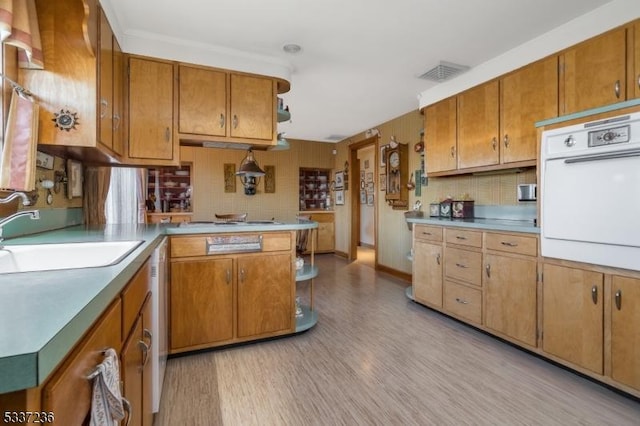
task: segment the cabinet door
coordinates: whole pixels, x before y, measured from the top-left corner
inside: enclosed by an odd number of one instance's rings
[[[458,95],[458,168],[460,169],[499,164],[499,149],[497,140],[499,131],[498,123],[499,115],[499,85],[497,80],[476,87]]]
[[[232,339],[233,335],[233,260],[229,258],[220,259],[177,262],[171,264],[170,303],[170,345],[172,350],[182,349]]]
[[[456,96],[429,106],[425,109],[425,146],[427,166],[427,173],[455,170],[457,166],[457,131],[456,127],[457,121],[457,101]]]
[[[223,72],[180,65],[179,70],[179,132],[184,133],[217,136],[226,136],[227,130],[227,84],[228,74]]]
[[[640,334],[638,330],[640,330],[640,279],[633,279],[613,275],[611,293],[612,303],[611,326],[611,360],[612,364],[611,375],[614,380],[640,390]]]
[[[292,269],[291,254],[266,255],[242,257],[238,259],[238,299],[237,334],[239,338],[293,331],[293,293],[295,284]]]
[[[138,58],[130,58],[129,81],[129,157],[133,159],[142,159],[173,160],[174,155],[173,136],[173,64]]]
[[[102,8],[98,8],[99,22],[99,55],[98,59],[99,63],[98,71],[99,75],[99,88],[98,109],[99,113],[98,122],[99,129],[98,133],[100,142],[108,148],[113,149],[113,43],[113,33]]]
[[[536,275],[537,261],[533,259],[514,258],[485,253],[484,293],[485,297],[485,325],[490,328],[531,346],[536,346],[536,326],[537,316]]]
[[[633,91],[632,90],[633,95],[632,98],[640,98],[640,21],[636,21],[636,22],[633,26],[633,53],[634,51],[633,60],[633,72],[631,72],[632,77]]]
[[[146,347],[145,351],[143,351],[142,376],[142,426],[153,426],[153,399],[152,388],[153,384],[152,371],[152,361],[153,345],[158,344],[157,339],[160,336],[154,336],[152,332],[153,328],[152,323],[152,306],[151,297],[148,297],[141,312],[142,326],[142,340]]]
[[[414,299],[418,302],[431,306],[442,308],[443,293],[442,262],[442,246],[418,241],[414,241],[414,248],[413,277],[413,289]]]
[[[502,78],[500,96],[500,123],[501,127],[500,138],[500,163],[507,163],[530,160],[535,160],[537,156],[537,131],[534,123],[542,119],[556,117],[558,112],[558,57],[554,56],[527,66]]]
[[[122,304],[118,298],[106,311],[101,318],[93,325],[90,333],[82,341],[74,351],[48,381],[42,392],[42,411],[55,413],[56,424],[65,425],[81,425],[90,413],[92,390],[92,382],[86,379],[86,375],[94,369],[103,359],[102,351],[106,348],[112,348],[119,351],[122,338],[121,331]]]
[[[273,141],[275,137],[274,131],[275,121],[275,83],[272,79],[243,75],[231,74],[231,123],[230,136],[240,138],[259,139],[267,141]]]
[[[121,354],[121,372],[123,384],[123,397],[127,399],[131,405],[131,420],[126,424],[137,425],[142,425],[143,411],[143,367],[144,357],[143,353],[142,318],[139,316],[134,324],[129,336],[125,342]]]
[[[622,29],[614,30],[579,44],[563,53],[561,57],[561,95],[563,99],[561,106],[561,115],[569,114],[587,109],[611,104],[625,100],[626,87],[625,83],[626,69],[626,30]]]
[[[584,270],[554,265],[544,264],[543,272],[543,351],[554,355],[599,374],[603,374],[603,274]]]
[[[113,117],[112,121],[113,133],[113,144],[112,148],[115,153],[123,156],[124,150],[124,100],[125,62],[123,53],[117,40],[114,36],[113,41]]]

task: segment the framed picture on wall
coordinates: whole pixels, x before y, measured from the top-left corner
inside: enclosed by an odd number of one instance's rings
[[[386,174],[380,174],[379,179],[379,187],[380,191],[386,191]]]
[[[360,203],[362,204],[366,204],[367,200],[367,194],[365,190],[361,190],[360,193]]]
[[[335,189],[338,190],[343,189],[344,187],[344,172],[342,171],[338,171],[340,172],[336,172],[335,179]]]
[[[345,201],[344,200],[344,191],[341,189],[335,191],[336,205],[344,205]]]
[[[381,167],[385,167],[386,165],[386,159],[385,154],[387,145],[382,145],[380,148],[380,165]]]
[[[82,165],[80,162],[73,160],[67,160],[67,176],[68,180],[67,195],[69,199],[78,197],[82,197],[83,177]]]
[[[373,193],[369,193],[367,196],[367,205],[372,206],[374,203],[374,195]]]
[[[368,183],[373,182],[373,173],[370,172],[366,174],[366,182]]]

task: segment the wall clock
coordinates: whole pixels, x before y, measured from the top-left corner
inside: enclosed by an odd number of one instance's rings
[[[399,207],[408,203],[408,193],[406,186],[408,175],[408,144],[399,144],[394,147],[388,146],[385,151],[387,172],[386,177],[386,185],[385,200],[395,207]]]

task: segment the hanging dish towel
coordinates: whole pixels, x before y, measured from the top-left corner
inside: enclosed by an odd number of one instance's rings
[[[35,189],[36,160],[39,106],[25,95],[20,94],[14,89],[12,96],[2,152],[2,161],[0,165],[0,188],[28,192]]]
[[[109,349],[105,351],[105,359],[96,369],[91,375],[93,379],[93,388],[90,426],[114,426],[125,417],[123,399],[120,392],[120,374],[118,357],[114,349]]]

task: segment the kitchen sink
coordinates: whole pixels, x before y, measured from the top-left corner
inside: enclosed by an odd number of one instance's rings
[[[6,245],[0,248],[0,273],[13,273],[83,268],[100,267],[117,264],[141,244],[142,240],[128,241],[85,242],[65,243],[21,245]]]

